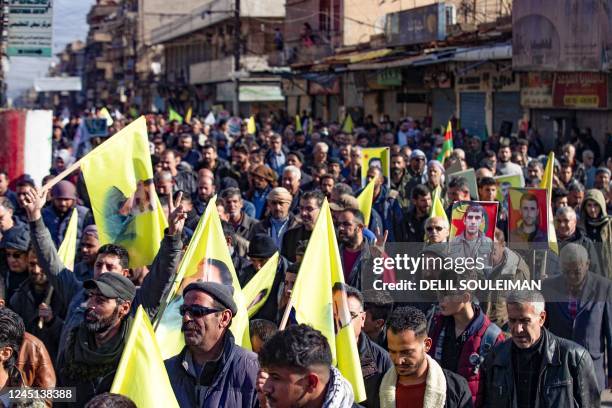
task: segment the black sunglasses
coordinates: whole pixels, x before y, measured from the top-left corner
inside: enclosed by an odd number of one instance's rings
[[[444,228],[440,226],[432,226],[427,228],[427,232],[433,232],[434,230],[439,232],[443,230]]]
[[[211,308],[198,305],[181,305],[179,311],[180,315],[183,316],[188,313],[194,318],[200,318],[210,314],[223,311],[225,309]]]

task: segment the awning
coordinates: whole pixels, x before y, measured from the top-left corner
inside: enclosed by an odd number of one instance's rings
[[[388,48],[384,48],[386,49],[370,50],[368,51],[334,55],[323,59],[323,63],[335,64],[352,63],[356,63],[364,61],[372,60],[386,56],[393,52],[393,50]]]

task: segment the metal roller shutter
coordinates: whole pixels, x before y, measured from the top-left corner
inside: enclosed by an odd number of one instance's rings
[[[465,92],[460,94],[460,119],[461,127],[467,130],[470,135],[484,136],[485,132],[486,116],[485,112],[486,94],[483,92]]]
[[[503,121],[507,121],[512,123],[512,133],[518,133],[518,121],[523,117],[523,111],[520,104],[520,92],[495,92],[493,95],[493,132],[499,132]]]
[[[433,98],[432,109],[432,114],[433,128],[445,127],[450,119],[455,114],[456,104],[456,95],[454,89],[434,89],[432,93]]]

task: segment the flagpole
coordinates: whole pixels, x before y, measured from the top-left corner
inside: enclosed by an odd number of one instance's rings
[[[290,297],[289,301],[284,312],[283,317],[279,326],[279,330],[282,331],[285,329],[289,318],[290,312],[294,305],[294,302],[293,297]]]

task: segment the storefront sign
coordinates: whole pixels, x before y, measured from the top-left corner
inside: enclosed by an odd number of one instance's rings
[[[8,30],[8,45],[7,52],[8,56],[43,57],[52,57],[53,11],[52,0],[11,0],[9,7]]]
[[[609,28],[609,2],[598,0],[514,0],[512,7],[513,47],[513,66],[514,70],[535,71],[601,71],[604,63],[605,50],[608,42],[612,43],[611,38],[607,38],[612,32]]]
[[[381,70],[377,72],[377,81],[378,85],[387,86],[402,86],[402,80],[401,69],[391,69],[387,69]]]
[[[386,25],[386,34],[389,45],[402,45],[417,44],[446,39],[446,26],[445,3],[438,3],[431,5],[387,14]]]
[[[555,107],[564,108],[589,109],[604,109],[608,107],[608,87],[607,76],[599,73],[557,73],[555,79],[553,90],[553,102]]]
[[[521,75],[521,105],[526,108],[548,108],[553,107],[553,93],[554,73],[525,73]]]

